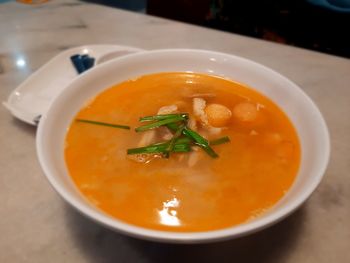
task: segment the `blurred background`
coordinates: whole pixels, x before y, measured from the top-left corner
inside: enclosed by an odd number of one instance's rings
[[[239,34],[314,50],[344,57],[350,58],[350,0],[235,0],[173,0],[169,1],[159,0],[84,0],[82,1],[96,3],[148,14],[222,30]]]

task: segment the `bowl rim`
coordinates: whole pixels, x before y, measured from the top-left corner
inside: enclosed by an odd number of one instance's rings
[[[263,70],[269,73],[270,77],[276,77],[281,78],[294,88],[294,92],[299,93],[307,102],[312,107],[320,128],[324,135],[324,143],[323,162],[318,169],[318,174],[314,176],[312,182],[294,201],[283,206],[267,216],[248,222],[222,229],[216,230],[197,232],[177,232],[147,229],[147,228],[136,226],[111,217],[105,213],[100,213],[77,200],[74,196],[62,186],[51,172],[45,161],[42,138],[45,133],[46,125],[46,121],[59,98],[65,93],[66,88],[56,97],[46,113],[42,117],[39,124],[37,132],[36,141],[37,155],[41,166],[46,178],[54,189],[65,201],[73,206],[76,210],[95,221],[115,231],[131,236],[148,240],[172,243],[203,243],[236,238],[250,234],[266,228],[278,222],[290,214],[294,211],[307,200],[319,184],[323,177],[329,161],[330,155],[330,141],[329,132],[325,121],[319,109],[309,96],[296,84],[281,74],[270,68],[254,61],[235,55],[214,51],[198,49],[158,49],[160,50],[144,51],[119,57],[104,63],[78,76],[68,87],[76,85],[88,75],[98,75],[100,71],[112,64],[135,57],[144,56],[151,56],[155,54],[165,55],[171,53],[196,53],[205,56],[224,56],[234,60],[243,61]]]

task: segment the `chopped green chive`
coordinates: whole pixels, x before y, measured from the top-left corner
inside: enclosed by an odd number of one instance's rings
[[[176,123],[170,123],[165,126],[171,131],[174,132],[176,132],[178,128],[178,124]]]
[[[155,122],[138,127],[134,130],[137,132],[145,131],[163,126],[165,126],[173,132],[173,136],[169,141],[152,144],[145,147],[133,148],[127,150],[127,154],[161,154],[168,159],[170,153],[175,152],[181,153],[182,152],[189,152],[192,150],[191,146],[196,145],[200,146],[207,154],[213,158],[217,158],[218,154],[209,145],[219,145],[230,141],[229,137],[225,136],[211,141],[210,142],[199,134],[186,126],[189,117],[188,113],[181,113],[177,114],[169,114],[149,116],[140,118],[140,122],[153,121]],[[85,123],[123,129],[130,129],[129,126],[96,121],[84,119],[76,119],[77,122]]]
[[[151,116],[142,117],[138,120],[141,122],[149,121],[162,120],[177,117],[183,117],[184,119],[188,119],[188,113],[180,113],[178,114],[163,114]]]
[[[207,154],[213,158],[215,158],[219,157],[217,153],[209,146],[209,142],[203,137],[196,132],[187,127],[183,130],[183,134],[193,139],[196,145],[200,146]]]
[[[126,129],[130,129],[130,127],[125,125],[121,125],[108,123],[96,121],[89,120],[83,119],[76,119],[77,122],[79,122],[91,124],[97,125],[106,126],[114,128]]]
[[[211,141],[210,140],[209,145],[217,145],[225,143],[230,142],[230,140],[228,136],[225,136]]]
[[[167,149],[166,147],[165,157],[168,158],[169,158],[170,151],[171,152],[172,152],[174,148],[175,144],[177,140],[182,134],[183,130],[184,130],[185,126],[186,125],[182,124],[175,133],[172,138],[169,142]]]
[[[151,145],[145,147],[133,148],[127,150],[127,154],[131,155],[132,154],[152,154],[159,153],[163,154],[166,153],[166,150],[169,145],[168,141],[167,143],[162,143]],[[189,152],[191,151],[191,147],[190,144],[186,143],[175,143],[172,151],[175,152]]]
[[[196,132],[191,129],[187,127],[183,130],[184,135],[185,135],[191,138],[196,142],[199,144],[205,144],[209,145],[209,143],[206,139]]]
[[[195,143],[199,146],[211,157],[213,158],[217,158],[220,156],[208,145],[199,144]]]
[[[193,142],[192,141],[189,137],[180,137],[182,138],[178,138],[176,141],[176,143],[185,143],[189,144]]]
[[[135,129],[136,132],[140,132],[156,128],[172,123],[176,123],[177,122],[186,120],[187,119],[182,116],[175,116],[177,117],[173,117],[161,120],[158,121],[153,123],[141,126]]]

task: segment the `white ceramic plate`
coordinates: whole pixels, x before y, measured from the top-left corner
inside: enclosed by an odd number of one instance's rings
[[[295,84],[283,76],[268,68],[249,60],[226,54],[208,51],[194,50],[178,50],[161,50],[136,53],[112,60],[93,69],[75,79],[55,100],[40,121],[37,136],[37,151],[40,163],[49,181],[61,196],[69,203],[82,213],[96,221],[114,230],[138,237],[166,242],[190,243],[199,242],[206,242],[234,238],[257,231],[277,222],[298,208],[313,192],[323,177],[329,158],[330,148],[328,130],[324,120],[317,107],[305,93]],[[302,150],[301,165],[297,178],[292,187],[284,197],[275,206],[259,217],[248,222],[228,228],[214,231],[181,233],[151,230],[135,226],[111,217],[97,209],[84,198],[75,187],[68,173],[64,159],[64,143],[67,130],[72,120],[84,103],[105,89],[117,83],[143,75],[158,72],[173,72],[176,71],[188,71],[218,75],[244,83],[264,94],[278,104],[289,117],[293,123],[299,136]]]
[[[54,98],[74,80],[78,75],[74,67],[71,62],[70,57],[75,54],[86,54],[95,58],[95,66],[117,57],[123,56],[132,53],[138,52],[143,50],[134,47],[114,45],[86,45],[69,49],[57,55],[31,75],[18,87],[11,93],[6,102],[2,104],[17,118],[29,124],[37,125],[40,116],[46,112]]]

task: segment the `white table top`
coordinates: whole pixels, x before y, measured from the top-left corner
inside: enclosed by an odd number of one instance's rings
[[[186,246],[160,244],[133,239],[107,230],[79,214],[66,204],[49,185],[38,164],[35,147],[35,128],[14,119],[4,107],[0,107],[0,233],[0,262],[174,262],[190,261],[195,262],[303,262],[350,262],[350,177],[350,60],[204,28],[74,0],[56,0],[35,7],[11,2],[0,5],[0,98],[3,102],[14,88],[39,67],[61,51],[71,47],[87,44],[112,44],[127,45],[148,49],[171,48],[194,48],[214,50],[234,54],[254,60],[276,70],[298,84],[316,102],[325,118],[331,133],[332,155],[325,177],[316,191],[303,207],[282,222],[266,230],[247,237],[222,243]],[[15,65],[19,56],[26,60],[26,66],[20,68]]]

